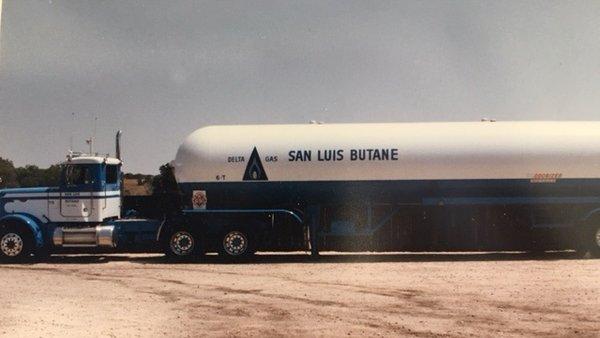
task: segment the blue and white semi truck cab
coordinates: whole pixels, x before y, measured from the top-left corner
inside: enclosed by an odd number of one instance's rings
[[[156,244],[156,232],[161,223],[157,220],[141,219],[121,219],[121,160],[113,157],[94,156],[80,153],[70,153],[62,166],[62,172],[59,186],[53,187],[20,188],[0,190],[0,257],[6,260],[19,260],[34,254],[43,255],[51,252],[70,251],[80,251],[92,249],[127,250],[147,244],[151,247]]]
[[[107,223],[120,218],[120,173],[121,161],[115,158],[90,156],[78,154],[70,154],[63,166],[60,185],[56,187],[46,187],[7,189],[0,191],[0,221],[2,225],[0,236],[0,252],[7,257],[15,257],[44,249],[51,243],[57,247],[82,246],[115,247],[114,226]]]

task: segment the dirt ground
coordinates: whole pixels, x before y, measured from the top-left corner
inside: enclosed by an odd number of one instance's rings
[[[223,264],[213,256],[202,262],[187,264],[167,264],[157,255],[56,256],[47,262],[24,265],[0,265],[0,335],[29,337],[56,336],[257,336],[415,336],[424,337],[444,335],[453,336],[600,336],[600,260],[578,260],[563,252],[536,257],[513,253],[473,254],[431,254],[326,254],[316,262],[303,255],[260,255],[252,264]]]

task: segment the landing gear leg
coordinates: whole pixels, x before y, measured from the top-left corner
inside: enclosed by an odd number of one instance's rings
[[[308,228],[309,242],[309,246],[311,253],[311,257],[315,258],[319,256],[318,240],[318,235],[317,235],[320,216],[319,218],[319,207],[313,206],[308,208],[309,220]]]

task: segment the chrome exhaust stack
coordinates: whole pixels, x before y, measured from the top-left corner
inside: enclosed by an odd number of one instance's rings
[[[115,140],[115,148],[116,146],[115,152],[116,150],[115,155],[117,159],[122,160],[121,157],[121,150],[120,141],[122,133],[122,132],[123,131],[119,130],[116,135]]]

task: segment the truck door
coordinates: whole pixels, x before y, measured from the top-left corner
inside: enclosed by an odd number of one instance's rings
[[[73,165],[68,165],[65,169],[65,181],[60,194],[60,212],[63,217],[80,217],[82,218],[89,217],[93,211],[92,208],[92,197],[93,177],[92,168],[90,165],[77,164]]]

